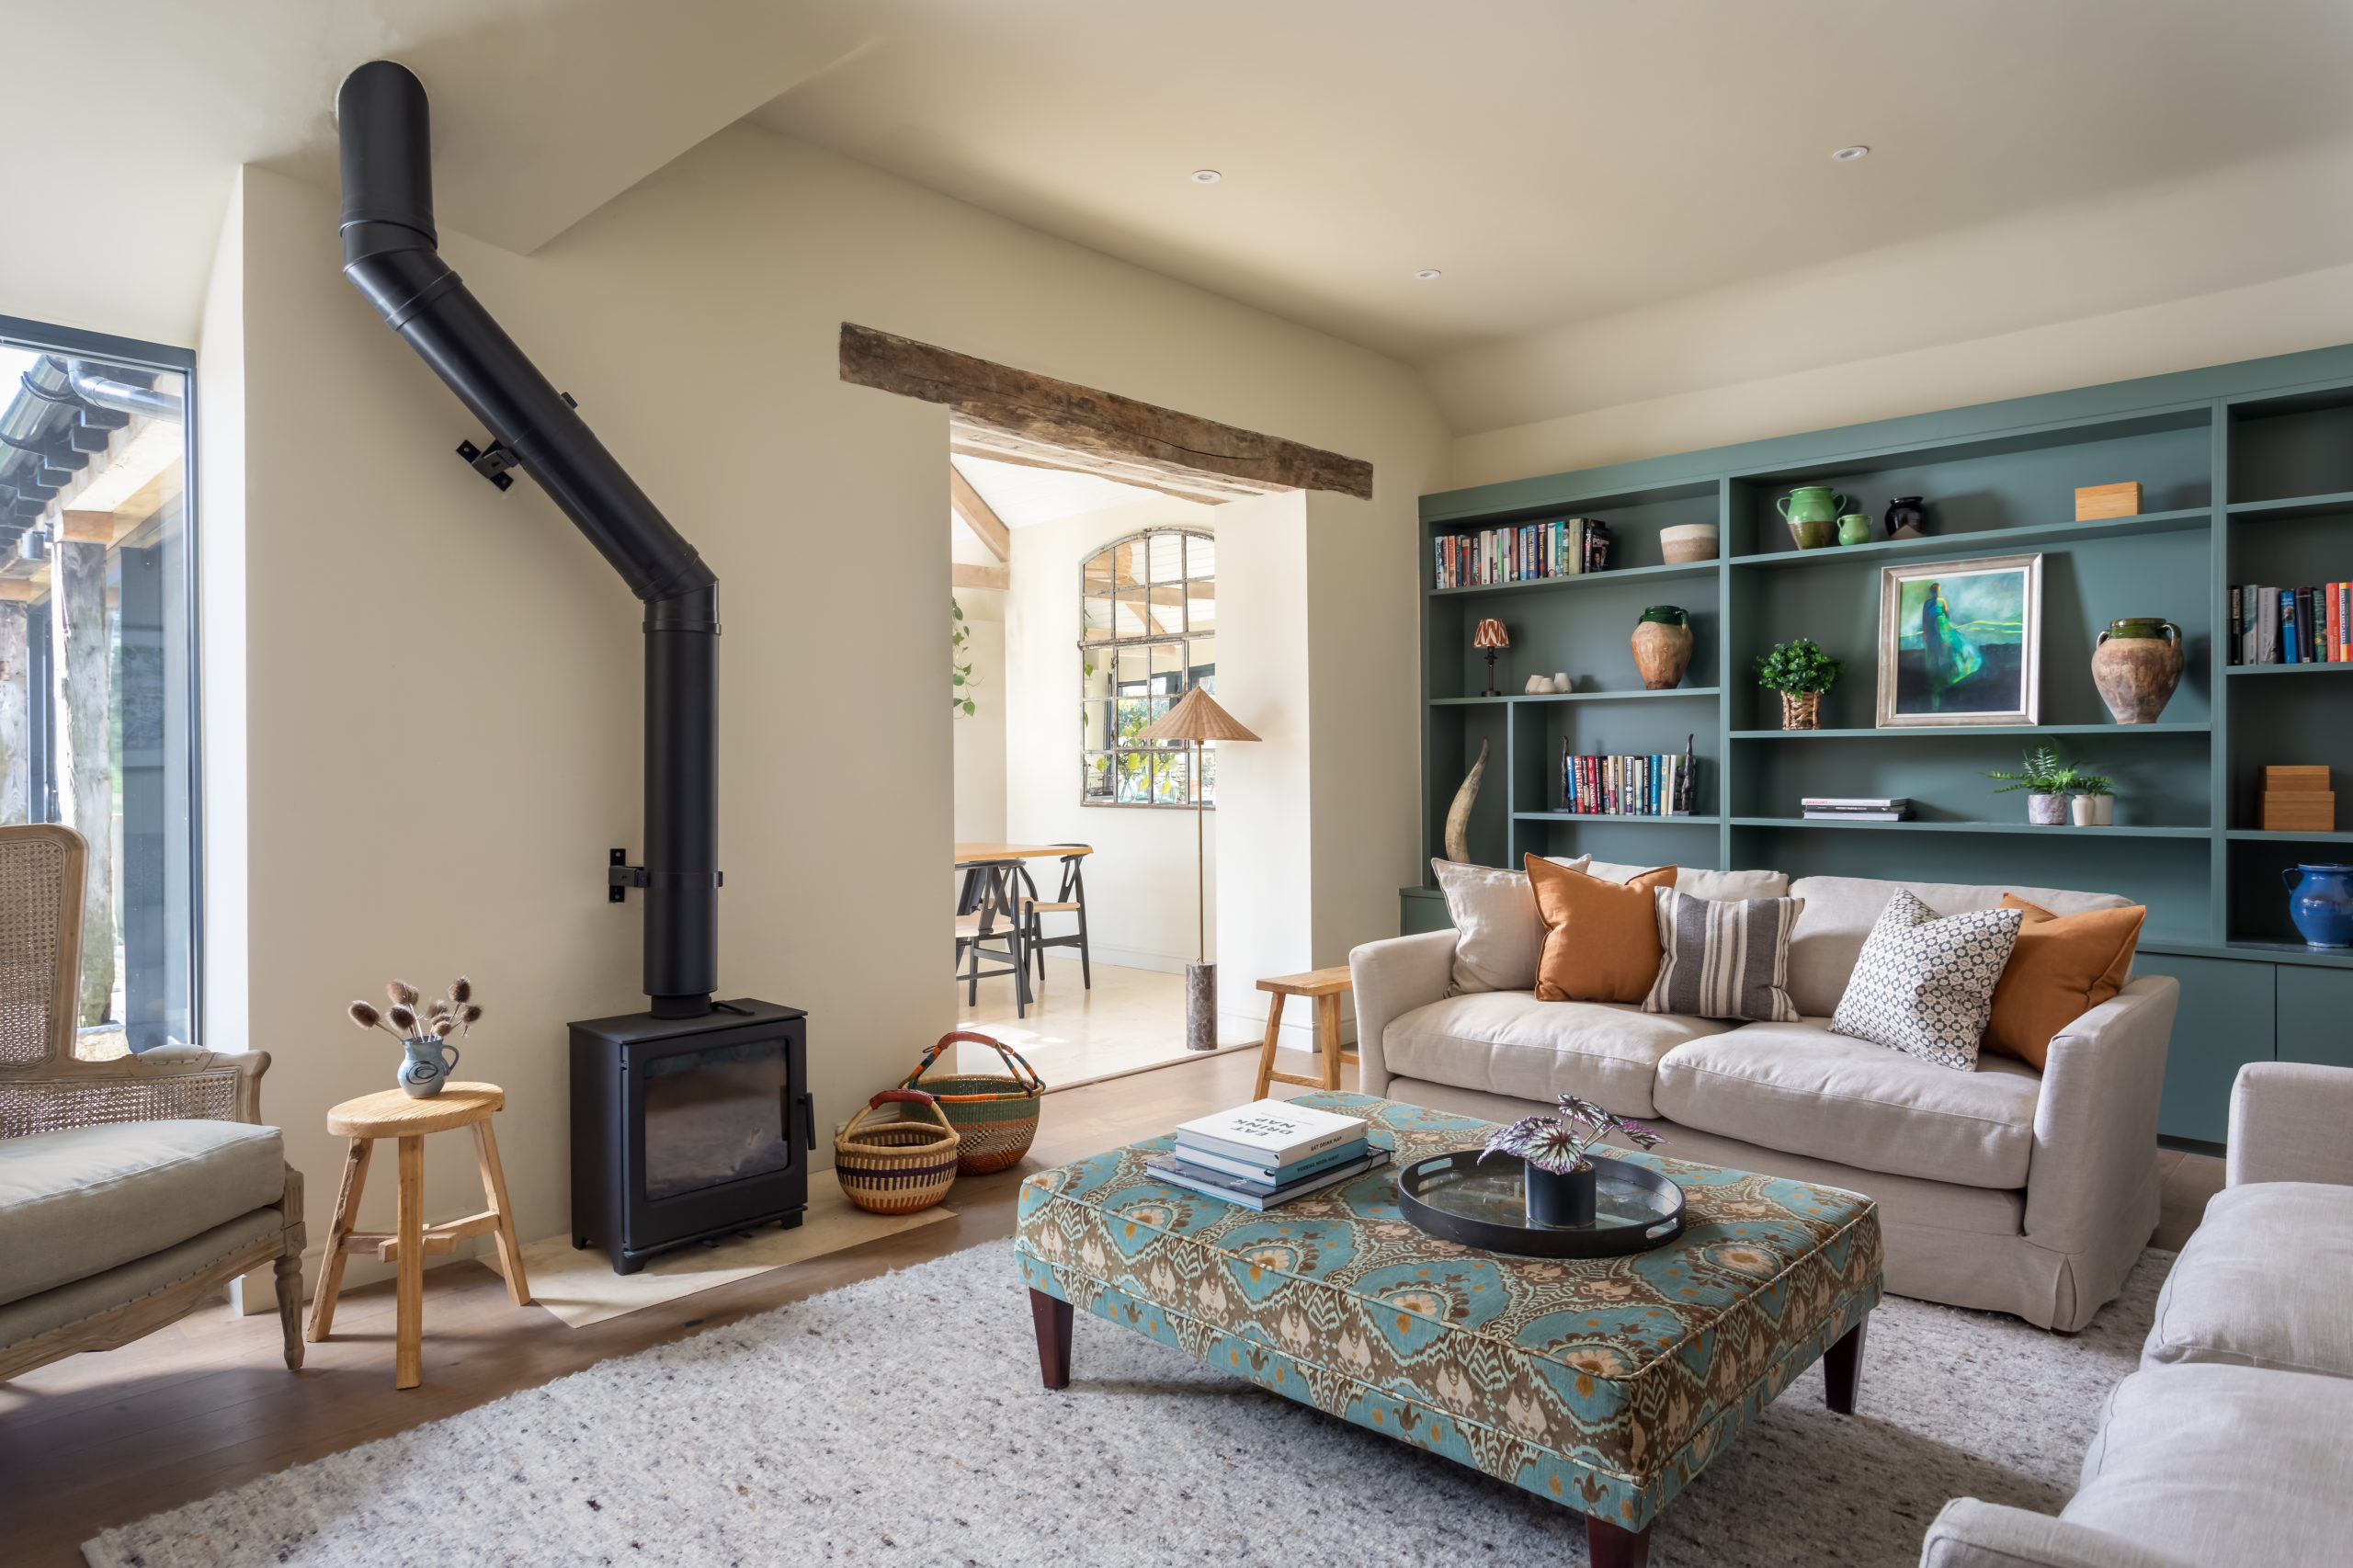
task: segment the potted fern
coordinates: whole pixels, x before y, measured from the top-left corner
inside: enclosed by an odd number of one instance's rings
[[[1833,686],[1843,669],[1843,662],[1830,658],[1811,638],[1776,645],[1771,652],[1754,660],[1755,676],[1762,687],[1780,693],[1783,730],[1818,730],[1820,695]]]
[[[2065,763],[2054,747],[2041,744],[2026,750],[2020,771],[1989,771],[1987,778],[2004,781],[1996,795],[2023,790],[2028,792],[2029,823],[2039,825],[2064,825],[2068,817],[2067,798],[2071,791],[2084,787],[2087,778],[2072,766]],[[2105,787],[2109,781],[2101,778],[2098,782]]]

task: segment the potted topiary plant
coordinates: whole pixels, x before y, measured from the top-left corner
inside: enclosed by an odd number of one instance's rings
[[[2083,784],[2085,776],[2064,762],[2054,747],[2040,745],[2026,750],[2020,771],[1990,771],[1986,777],[2005,781],[1995,794],[2027,790],[2029,823],[2040,825],[2064,825],[2068,816],[2067,795]]]
[[[1833,686],[1842,671],[1843,662],[1830,658],[1812,639],[1801,639],[1791,643],[1776,645],[1768,654],[1759,656],[1753,662],[1758,684],[1781,695],[1783,730],[1819,729],[1819,695]]]
[[[2104,776],[2083,774],[2075,778],[2071,807],[2073,822],[2076,826],[2102,826],[2114,825],[2114,781]]]

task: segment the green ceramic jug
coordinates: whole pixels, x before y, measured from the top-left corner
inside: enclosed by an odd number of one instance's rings
[[[1871,520],[1866,514],[1851,513],[1838,518],[1838,542],[1842,545],[1854,545],[1870,542],[1872,528]]]
[[[1836,519],[1857,505],[1851,497],[1824,486],[1797,487],[1776,502],[1777,509],[1788,524],[1794,541],[1800,549],[1822,548],[1834,542],[1836,537]]]

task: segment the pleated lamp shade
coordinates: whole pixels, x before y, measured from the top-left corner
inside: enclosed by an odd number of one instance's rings
[[[1474,633],[1473,646],[1479,648],[1505,648],[1511,645],[1507,630],[1500,620],[1486,618],[1479,622]]]
[[[1140,733],[1139,739],[1150,741],[1257,741],[1261,739],[1230,716],[1199,686],[1184,695],[1169,712]]]

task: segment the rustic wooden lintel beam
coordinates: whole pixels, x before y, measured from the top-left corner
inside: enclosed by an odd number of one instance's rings
[[[847,381],[948,405],[963,420],[1078,454],[1094,454],[1169,473],[1220,476],[1264,492],[1309,488],[1370,499],[1373,466],[1369,462],[1016,369],[849,323],[841,324],[840,375]]]

